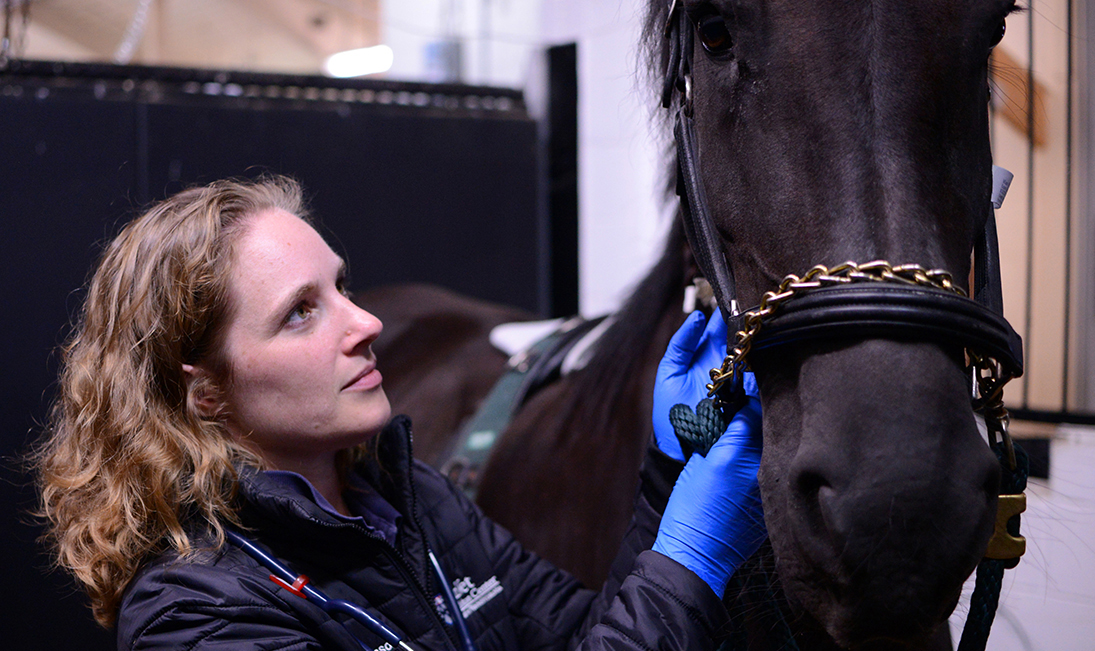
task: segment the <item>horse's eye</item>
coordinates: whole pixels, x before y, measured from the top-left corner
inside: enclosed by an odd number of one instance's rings
[[[990,48],[992,48],[999,44],[1004,36],[1006,31],[1006,20],[1001,20],[998,26],[997,26],[990,39]]]
[[[697,32],[701,42],[706,51],[712,54],[719,54],[724,53],[732,47],[733,41],[724,21],[719,15],[709,15],[700,20],[697,25]]]

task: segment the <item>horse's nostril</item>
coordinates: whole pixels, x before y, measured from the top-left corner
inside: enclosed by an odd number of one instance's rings
[[[795,488],[799,502],[802,506],[808,525],[816,535],[822,535],[826,528],[825,516],[823,509],[822,501],[832,502],[833,490],[829,482],[821,473],[814,470],[802,470],[795,476]]]
[[[804,470],[799,473],[797,478],[796,485],[798,492],[802,497],[812,501],[816,501],[819,490],[823,487],[830,487],[829,482],[818,472],[811,470]]]

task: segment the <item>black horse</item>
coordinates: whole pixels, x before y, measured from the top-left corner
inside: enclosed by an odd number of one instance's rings
[[[888,0],[793,2],[786,0],[688,0],[677,4],[694,31],[684,101],[691,102],[703,187],[743,304],[754,305],[788,273],[802,274],[815,265],[882,259],[949,271],[957,284],[966,290],[972,251],[991,214],[991,158],[988,127],[988,55],[1003,35],[1005,17],[1016,9],[1013,0],[928,0],[912,3]],[[841,646],[852,648],[923,646],[939,632],[958,601],[961,585],[981,559],[994,526],[1000,466],[977,432],[963,347],[958,341],[889,336],[871,331],[845,333],[840,339],[806,340],[755,352],[748,357],[759,382],[764,408],[765,450],[759,479],[780,582],[791,603]],[[648,25],[656,61],[664,67],[672,54],[661,36],[671,5],[651,0]]]
[[[958,286],[966,288],[974,242],[990,215],[991,158],[988,134],[988,58],[1015,6],[1013,0],[825,0],[810,3],[785,0],[651,0],[647,21],[648,52],[656,76],[663,75],[670,57],[664,33],[671,6],[685,13],[693,34],[687,88],[695,124],[702,181],[742,305],[753,305],[788,273],[803,273],[815,265],[881,259],[948,270]],[[956,342],[864,332],[833,339],[807,340],[751,353],[764,404],[765,451],[760,477],[774,561],[792,629],[801,648],[949,648],[946,619],[957,603],[961,586],[982,557],[993,528],[1001,467],[976,430],[963,345]],[[601,575],[627,518],[637,464],[649,436],[649,394],[655,362],[682,316],[676,307],[691,267],[678,240],[629,302],[595,358],[580,375],[535,395],[499,443],[483,476],[479,500],[486,510],[534,548],[594,584]],[[751,632],[752,648],[766,648],[765,630]],[[384,318],[384,310],[365,297],[364,302]]]

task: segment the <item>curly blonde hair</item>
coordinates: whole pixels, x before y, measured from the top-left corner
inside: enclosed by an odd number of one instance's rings
[[[104,628],[114,625],[123,591],[147,559],[172,549],[184,557],[196,552],[195,536],[209,536],[217,548],[224,543],[224,523],[239,523],[233,508],[239,465],[263,466],[262,459],[233,440],[224,425],[224,406],[214,414],[198,409],[199,396],[223,396],[232,374],[220,354],[223,331],[232,314],[227,292],[234,244],[255,214],[274,207],[305,218],[301,187],[286,177],[267,177],[254,182],[229,180],[188,189],[158,204],[128,224],[106,248],[91,279],[78,321],[62,352],[58,395],[53,404],[45,439],[31,455],[40,490],[40,509],[57,564],[71,572],[89,593],[95,618]],[[182,365],[200,363],[211,371],[188,383]]]

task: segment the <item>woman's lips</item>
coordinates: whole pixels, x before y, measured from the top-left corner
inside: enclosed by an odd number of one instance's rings
[[[378,387],[382,382],[382,376],[380,372],[376,367],[372,368],[358,376],[343,388],[343,390],[350,391],[367,391]]]

